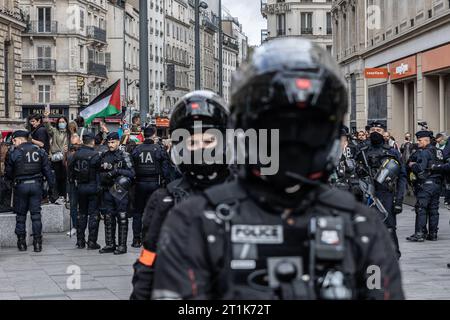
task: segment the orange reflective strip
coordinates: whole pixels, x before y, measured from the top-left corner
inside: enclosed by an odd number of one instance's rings
[[[141,254],[138,261],[145,265],[151,267],[153,264],[156,258],[156,254],[153,252],[149,251],[145,249],[141,249]]]

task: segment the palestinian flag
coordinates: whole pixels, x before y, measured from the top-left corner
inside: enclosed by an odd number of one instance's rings
[[[92,101],[80,114],[85,120],[85,125],[91,124],[94,119],[99,118],[103,118],[111,116],[116,115],[122,112],[121,109],[120,81],[120,80],[120,79],[108,88]]]

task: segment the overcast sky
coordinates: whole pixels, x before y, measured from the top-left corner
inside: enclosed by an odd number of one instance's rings
[[[230,10],[230,11],[233,16],[238,18],[240,23],[242,24],[244,33],[248,36],[250,46],[251,45],[259,45],[261,36],[261,29],[265,29],[267,26],[266,20],[262,16],[260,12],[260,0],[222,0],[223,6]]]

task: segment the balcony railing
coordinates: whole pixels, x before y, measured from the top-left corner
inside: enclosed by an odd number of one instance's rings
[[[312,35],[313,33],[313,28],[308,27],[306,28],[301,28],[301,34],[308,34]]]
[[[23,64],[22,66],[23,72],[56,72],[56,61],[55,59],[45,58],[38,58],[36,59],[23,59]]]
[[[331,27],[327,27],[327,35],[331,35],[332,33],[332,28]]]
[[[267,0],[261,0],[261,13],[265,19],[266,17],[267,19]]]
[[[107,76],[107,69],[106,65],[97,63],[90,61],[88,64],[88,74],[91,75],[98,77],[106,78]]]
[[[205,28],[209,28],[211,31],[216,32],[218,31],[218,27],[207,18],[203,19],[203,25]]]
[[[101,42],[106,43],[107,41],[106,30],[100,28],[95,26],[88,26],[87,29],[87,33],[88,37]]]
[[[228,47],[234,50],[240,51],[239,50],[239,45],[235,43],[231,42],[227,40],[224,40],[223,44]]]
[[[27,34],[57,34],[58,32],[58,22],[56,21],[45,21],[47,22],[41,21],[30,21],[25,32]]]

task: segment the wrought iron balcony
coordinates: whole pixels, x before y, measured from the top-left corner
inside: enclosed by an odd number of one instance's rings
[[[261,13],[264,18],[267,18],[267,0],[261,0]]]
[[[106,65],[97,63],[90,61],[88,64],[88,74],[91,75],[98,77],[105,78],[107,77],[107,69]]]
[[[87,33],[88,37],[100,42],[105,43],[107,42],[106,30],[100,28],[95,26],[88,26],[87,29]]]
[[[44,34],[53,35],[58,33],[58,22],[56,21],[30,21],[25,32],[27,34]]]
[[[35,59],[23,59],[22,70],[24,72],[32,73],[35,72],[56,72],[56,61],[55,59],[45,58],[39,58]]]
[[[228,47],[234,50],[239,51],[239,45],[236,43],[230,41],[226,39],[225,38],[223,44]]]
[[[209,18],[204,18],[203,21],[203,25],[204,27],[209,29],[214,32],[217,32],[218,31],[218,27],[213,23],[211,22]]]

